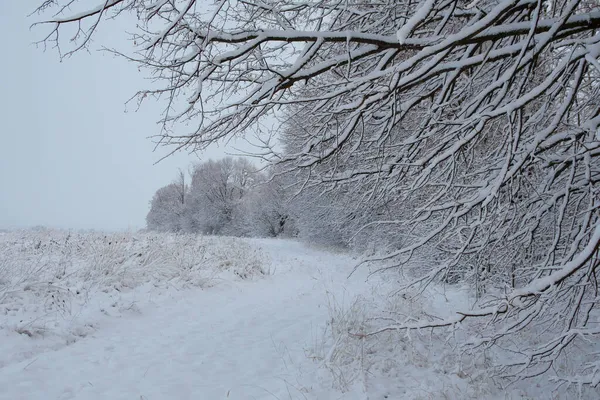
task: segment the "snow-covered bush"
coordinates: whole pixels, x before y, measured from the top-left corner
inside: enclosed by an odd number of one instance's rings
[[[220,279],[251,279],[271,273],[270,260],[264,253],[240,239],[207,237],[195,235],[140,232],[131,232],[106,234],[93,232],[72,232],[53,230],[8,232],[0,237],[0,328],[10,328],[29,336],[48,334],[57,330],[82,330],[82,326],[69,324],[73,320],[90,306],[89,302],[108,301],[116,304],[124,294],[144,285],[155,287],[174,287],[180,289],[197,287],[204,288],[217,284]]]

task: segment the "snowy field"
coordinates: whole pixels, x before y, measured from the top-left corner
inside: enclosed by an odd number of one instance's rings
[[[534,383],[505,391],[498,389],[484,371],[485,360],[470,359],[444,345],[445,337],[429,332],[408,334],[396,332],[373,336],[361,335],[373,328],[372,316],[380,310],[395,310],[395,315],[443,314],[449,305],[468,301],[459,289],[432,288],[427,303],[416,304],[399,295],[390,300],[391,279],[382,279],[361,268],[348,279],[356,261],[351,255],[330,250],[313,248],[291,240],[241,239],[135,233],[101,234],[39,230],[0,233],[0,399],[118,399],[143,400],[166,399],[377,399],[556,398],[546,386]]]

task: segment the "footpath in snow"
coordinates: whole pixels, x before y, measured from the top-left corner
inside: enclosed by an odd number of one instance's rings
[[[9,363],[0,369],[0,399],[208,399],[264,399],[353,398],[350,393],[343,394],[319,377],[318,362],[311,360],[310,351],[319,345],[324,325],[328,318],[327,293],[344,296],[348,282],[346,278],[354,262],[348,256],[313,250],[290,240],[255,240],[256,244],[271,256],[273,274],[253,281],[228,281],[206,290],[171,291],[158,302],[148,299],[140,299],[135,312],[110,320],[92,334],[70,345],[33,355],[19,362]],[[364,398],[364,394],[357,393],[358,398]]]
[[[145,234],[72,234],[64,232],[16,233],[0,236],[0,400],[126,399],[131,400],[191,399],[196,400],[244,399],[273,400],[494,399],[548,398],[544,382],[528,387],[515,387],[504,393],[492,384],[482,359],[465,357],[447,344],[448,332],[392,332],[365,337],[375,323],[386,324],[393,318],[429,317],[431,312],[439,316],[452,309],[449,304],[468,299],[459,289],[433,287],[416,302],[402,295],[388,296],[398,285],[398,275],[370,276],[368,268],[360,268],[348,279],[357,261],[350,255],[317,249],[291,240],[245,239]]]

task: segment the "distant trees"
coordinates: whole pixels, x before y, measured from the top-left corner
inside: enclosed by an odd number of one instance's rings
[[[325,190],[319,185],[297,190],[298,176],[275,168],[259,171],[247,159],[227,157],[219,160],[210,160],[196,165],[190,170],[191,183],[187,186],[185,174],[180,170],[175,181],[157,191],[152,200],[146,226],[151,230],[179,232],[192,232],[213,235],[225,235],[259,237],[296,236],[304,240],[321,244],[342,247],[351,246],[357,249],[375,248],[370,244],[379,236],[379,250],[392,241],[384,229],[369,230],[365,227],[364,234],[357,231],[366,224],[382,218],[389,218],[393,211],[386,206],[377,206],[371,202],[364,202],[360,192],[351,190],[343,186]]]
[[[185,182],[185,176],[184,172],[180,170],[176,179],[170,184],[159,189],[152,198],[150,205],[150,210],[146,218],[147,227],[151,230],[177,232],[182,231],[184,227],[186,196],[188,188]]]
[[[285,188],[281,180],[276,177],[260,174],[255,177],[257,184],[244,200],[239,209],[240,218],[242,222],[240,232],[247,236],[274,237],[284,234],[288,235],[296,235],[293,225],[293,221],[290,215],[290,194]]]
[[[149,230],[180,232],[183,227],[184,206],[179,185],[176,183],[172,183],[159,189],[152,198],[150,206],[150,210],[146,218],[147,226]]]
[[[230,157],[215,161],[209,161],[198,165],[194,168],[188,196],[189,200],[186,206],[186,218],[191,222],[190,231],[212,234],[232,234],[234,230],[233,224],[241,204],[254,183],[257,173],[252,165],[245,159],[241,158],[235,159]]]
[[[278,181],[270,178],[266,173],[258,171],[247,159],[227,157],[216,161],[211,160],[195,165],[191,172],[191,183],[188,187],[185,183],[185,176],[181,170],[176,181],[158,190],[153,199],[147,218],[148,229],[178,232],[181,231],[217,235],[252,236],[277,236],[283,233],[287,218],[285,193]]]

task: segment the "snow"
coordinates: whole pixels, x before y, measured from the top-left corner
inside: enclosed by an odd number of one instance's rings
[[[258,251],[268,246],[268,254],[262,257],[269,262],[272,273],[259,279],[244,279],[227,271],[220,272],[213,287],[202,289],[194,286],[186,289],[176,284],[164,286],[155,281],[125,289],[94,292],[74,316],[67,312],[45,320],[44,331],[38,334],[30,327],[32,337],[14,330],[14,316],[22,321],[39,317],[32,301],[22,305],[17,315],[0,315],[0,399],[164,399],[171,398],[236,399],[257,398],[273,399],[293,391],[297,397],[309,389],[301,386],[299,364],[309,365],[313,371],[316,364],[304,354],[312,346],[319,327],[327,320],[328,309],[323,302],[326,293],[323,282],[330,282],[340,274],[346,274],[351,261],[350,257],[308,249],[296,242],[282,240],[270,241],[253,240],[248,242]],[[215,240],[210,244],[231,250],[242,243],[235,239],[224,238]],[[253,258],[241,256],[232,261],[238,263],[250,262]]]
[[[394,275],[370,276],[369,268],[360,268],[347,280],[357,261],[353,255],[330,249],[319,249],[291,240],[218,238],[159,234],[72,234],[41,231],[4,234],[0,243],[0,399],[328,399],[505,398],[503,392],[495,388],[477,361],[459,355],[443,343],[448,332],[392,332],[368,338],[358,336],[377,327],[372,317],[393,311],[399,315],[451,317],[453,308],[467,308],[470,300],[461,288],[443,288],[433,285],[419,303],[404,297],[392,298],[388,295],[398,283]],[[29,252],[46,267],[31,276],[18,269]],[[518,386],[507,393],[515,399],[526,393]],[[119,260],[123,265],[117,269],[106,260]],[[159,247],[150,257],[137,255]],[[65,273],[59,275],[53,266],[60,266]],[[151,257],[154,261],[132,262]]]
[[[108,0],[93,8],[85,11],[70,15],[64,18],[55,18],[48,22],[59,23],[63,23],[80,20],[90,16],[105,12],[107,10],[122,2],[124,0]]]
[[[404,44],[409,36],[412,32],[421,22],[425,20],[432,9],[434,4],[434,0],[424,0],[418,7],[417,11],[406,22],[397,32],[397,39],[399,44]]]
[[[276,290],[266,290],[274,284],[269,280],[250,284],[236,283],[208,294],[201,292],[173,292],[159,302],[148,299],[134,312],[102,329],[87,340],[82,340],[57,352],[47,352],[26,360],[4,367],[0,376],[0,387],[10,388],[1,395],[11,399],[26,398],[152,399],[165,398],[268,398],[268,392],[283,394],[286,389],[286,380],[294,380],[293,371],[286,371],[284,352],[302,353],[304,336],[324,313],[314,313],[314,304],[305,294],[312,289],[307,281],[294,279],[298,271],[279,280]],[[300,300],[307,302],[304,307],[293,307]]]

